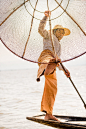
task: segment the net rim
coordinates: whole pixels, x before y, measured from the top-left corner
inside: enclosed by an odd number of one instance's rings
[[[11,50],[5,43],[0,36],[0,39],[4,46],[11,52],[18,57],[27,61],[34,63],[44,64],[48,64],[49,63],[40,62],[27,59],[21,56],[20,56]],[[66,60],[63,60],[61,61],[62,63],[70,61],[79,57],[85,54],[86,54],[86,51],[82,53],[77,56],[74,57]]]

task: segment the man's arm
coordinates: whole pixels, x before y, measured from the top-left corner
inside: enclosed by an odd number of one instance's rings
[[[49,38],[48,32],[45,28],[46,23],[49,16],[51,14],[50,11],[45,11],[44,15],[45,13],[45,15],[41,21],[40,22],[39,26],[38,31],[42,37],[47,38]]]
[[[39,26],[38,31],[43,38],[48,38],[48,32],[45,28],[46,22],[48,18],[47,16],[44,16],[42,20],[40,22]]]

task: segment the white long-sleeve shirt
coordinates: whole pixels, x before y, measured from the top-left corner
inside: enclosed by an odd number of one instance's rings
[[[39,26],[38,31],[43,38],[43,50],[48,49],[54,53],[59,57],[60,57],[61,53],[61,46],[59,42],[57,37],[53,34],[52,35],[53,43],[53,47],[52,44],[50,36],[50,31],[47,31],[45,28],[46,23],[47,19],[47,16],[44,16],[42,20],[40,22]],[[53,49],[54,46],[54,51]]]

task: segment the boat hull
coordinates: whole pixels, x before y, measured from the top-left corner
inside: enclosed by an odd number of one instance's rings
[[[82,129],[86,129],[86,117],[80,117],[72,116],[68,116],[54,115],[54,116],[60,120],[60,122],[52,120],[46,120],[44,119],[45,115],[37,115],[39,116],[27,117],[26,118],[26,119],[36,122],[42,124],[57,128],[58,127],[62,128],[66,128],[73,129],[71,128]]]

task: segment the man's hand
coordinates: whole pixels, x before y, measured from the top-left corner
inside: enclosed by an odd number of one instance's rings
[[[67,77],[69,78],[70,76],[70,72],[66,69],[64,72]]]
[[[59,64],[60,62],[61,64],[61,59],[57,58],[59,59],[56,59],[56,62],[58,62],[57,65],[58,68]]]
[[[61,64],[61,60],[57,55],[55,59],[56,59],[56,62],[58,62],[57,65],[58,68],[59,64],[60,62]]]
[[[51,14],[51,12],[49,10],[44,12],[45,16],[49,17]]]

